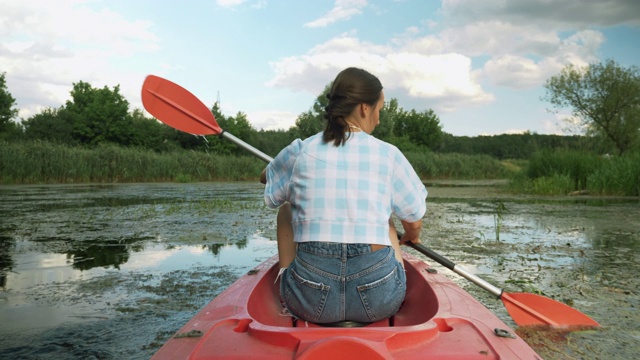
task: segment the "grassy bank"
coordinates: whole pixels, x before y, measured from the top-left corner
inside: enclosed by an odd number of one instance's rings
[[[93,148],[72,147],[44,142],[32,142],[10,143],[0,143],[0,183],[9,184],[58,183],[115,182],[149,182],[172,181],[179,182],[202,181],[225,181],[252,180],[257,178],[264,166],[263,162],[253,157],[223,156],[191,151],[177,151],[166,153],[158,153],[144,149],[126,148],[113,145],[106,145]]]
[[[128,148],[112,145],[105,145],[94,148],[72,147],[37,141],[16,143],[0,142],[0,184],[115,182],[158,182],[162,181],[177,182],[206,181],[256,181],[265,164],[252,156],[225,156],[201,152],[180,150],[166,153],[158,153],[144,149]],[[486,179],[505,178],[508,169],[494,158],[483,155],[436,154],[430,153],[407,153],[406,156],[423,179]]]
[[[0,184],[119,182],[166,182],[227,181],[256,181],[265,164],[252,156],[227,156],[195,151],[179,150],[163,153],[142,149],[105,145],[94,148],[72,147],[37,141],[16,143],[0,142]],[[605,157],[573,151],[542,151],[535,154],[527,161],[501,162],[489,156],[482,155],[443,154],[408,152],[406,156],[422,179],[490,179],[511,178],[510,190],[514,192],[541,195],[564,195],[577,191],[598,195],[640,196],[640,153],[618,157]]]
[[[507,177],[510,172],[508,167],[496,159],[486,155],[466,155],[454,153],[438,154],[428,152],[426,153],[405,153],[407,158],[421,178],[426,179],[498,179]]]
[[[640,196],[640,153],[628,154],[623,156],[605,157],[587,153],[574,151],[542,151],[533,155],[529,161],[517,175],[513,177],[510,187],[513,192],[541,195],[565,195],[577,192],[598,195],[633,196]]]

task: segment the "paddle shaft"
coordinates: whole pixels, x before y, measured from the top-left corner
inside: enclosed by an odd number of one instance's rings
[[[503,290],[491,284],[461,267],[427,247],[421,244],[407,242],[406,244],[430,258],[434,260],[446,268],[451,270],[470,281],[499,298],[502,296]]]
[[[230,133],[223,130],[219,135],[222,138],[228,139],[232,142],[248,151],[260,159],[269,164],[273,159],[271,157],[254,147],[240,139]]]

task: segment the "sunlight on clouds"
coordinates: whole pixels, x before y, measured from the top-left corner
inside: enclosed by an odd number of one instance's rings
[[[288,88],[298,91],[306,91],[315,96],[319,94],[329,82],[333,80],[339,71],[347,67],[356,65],[378,74],[386,70],[384,54],[390,52],[389,48],[363,42],[355,38],[347,36],[342,36],[330,40],[313,48],[304,55],[287,57],[270,64],[275,73],[274,78],[266,84],[267,86]]]
[[[367,0],[336,0],[333,8],[325,15],[313,21],[304,24],[305,27],[325,27],[330,24],[340,21],[347,20],[353,16],[361,14],[363,9],[367,4]]]
[[[42,111],[43,105],[47,107],[58,107],[68,100],[72,82],[86,81],[97,87],[121,85],[123,89],[128,87],[124,84],[135,81],[128,71],[118,67],[117,62],[139,53],[150,53],[159,50],[159,40],[151,30],[152,24],[147,21],[129,21],[120,14],[109,9],[108,4],[77,0],[50,2],[52,1],[36,1],[13,2],[3,5],[4,14],[10,17],[9,22],[0,14],[0,34],[4,34],[0,42],[0,64],[7,72],[7,82],[20,102],[17,106],[20,110],[19,116],[25,118]],[[137,92],[123,93],[127,98],[140,97]]]
[[[471,59],[459,54],[443,54],[427,55],[416,52],[400,51],[389,46],[373,45],[351,37],[339,37],[317,46],[304,55],[285,58],[271,64],[276,75],[268,84],[269,86],[290,88],[296,91],[306,91],[316,95],[335,77],[337,73],[347,67],[356,66],[366,69],[379,77],[385,88],[398,90],[414,98],[427,99],[439,110],[448,111],[462,104],[481,104],[493,101],[493,96],[484,92],[477,82],[471,67]],[[404,46],[408,49],[412,46]]]
[[[583,30],[585,31],[580,31],[562,41],[559,47],[559,57],[566,63],[570,63],[579,66],[584,66],[590,63],[598,60],[598,51],[605,40],[604,36],[601,32],[590,30]]]
[[[562,68],[562,64],[555,62],[546,60],[538,63],[526,57],[511,55],[504,55],[492,58],[485,63],[482,74],[495,84],[516,88],[527,88],[541,85],[548,77],[556,73]]]
[[[393,85],[405,88],[412,97],[432,98],[446,97],[452,94],[473,97],[482,92],[478,84],[474,84],[470,75],[471,65],[470,58],[457,54],[423,55],[415,53],[392,53],[387,56],[390,77]],[[399,85],[393,83],[394,78],[399,81]]]
[[[597,60],[597,52],[605,38],[599,31],[587,30],[578,32],[565,39],[561,39],[557,32],[539,29],[530,25],[521,26],[495,21],[490,21],[446,29],[440,35],[440,39],[429,39],[433,44],[440,40],[446,50],[454,52],[459,52],[472,57],[483,56],[490,56],[483,67],[483,78],[488,80],[495,84],[515,88],[523,88],[541,85],[547,78],[560,71],[563,66],[569,63],[582,66]]]

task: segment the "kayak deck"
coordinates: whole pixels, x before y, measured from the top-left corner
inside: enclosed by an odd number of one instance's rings
[[[301,321],[282,314],[276,279],[278,272],[277,256],[272,257],[246,274],[207,305],[156,353],[152,359],[241,359],[248,358],[271,359],[414,359],[418,358],[443,359],[541,359],[531,348],[489,310],[445,276],[433,271],[427,264],[407,253],[403,253],[407,278],[407,293],[401,309],[391,318],[361,327],[328,327]]]

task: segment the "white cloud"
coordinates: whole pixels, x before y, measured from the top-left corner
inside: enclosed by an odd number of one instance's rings
[[[35,114],[47,107],[59,107],[68,99],[72,82],[86,81],[97,87],[122,85],[122,89],[134,89],[130,93],[122,92],[126,98],[138,98],[139,80],[118,65],[137,54],[154,52],[159,49],[159,41],[151,29],[152,23],[144,21],[131,21],[106,6],[95,8],[96,2],[83,0],[55,1],[25,1],[0,1],[0,7],[4,10],[0,16],[0,68],[7,73],[6,77],[9,90],[19,102],[20,117],[25,118]]]
[[[394,90],[416,99],[428,100],[432,108],[448,111],[462,104],[480,104],[493,101],[493,96],[484,92],[478,82],[471,68],[471,59],[460,54],[450,53],[430,55],[414,51],[402,51],[390,46],[376,45],[364,42],[352,37],[339,37],[317,46],[303,55],[284,58],[271,64],[276,74],[267,85],[277,87],[285,87],[295,91],[305,91],[315,95],[319,94],[328,83],[332,81],[339,71],[347,67],[354,66],[366,69],[379,77],[385,89]],[[407,46],[406,49],[419,48],[419,46]]]
[[[299,114],[286,111],[272,110],[266,110],[262,111],[248,112],[247,117],[253,127],[257,129],[269,130],[288,129],[294,125]]]
[[[333,8],[325,15],[313,21],[304,24],[305,27],[325,27],[333,23],[350,19],[352,16],[361,14],[363,8],[367,6],[367,0],[336,0]]]
[[[482,22],[488,20],[497,19],[514,24],[531,24],[551,30],[573,30],[577,28],[585,28],[595,26],[608,26],[624,24],[640,25],[640,7],[636,0],[561,0],[557,1],[547,0],[485,0],[481,1],[473,0],[442,0],[442,6],[443,12],[452,23]]]

